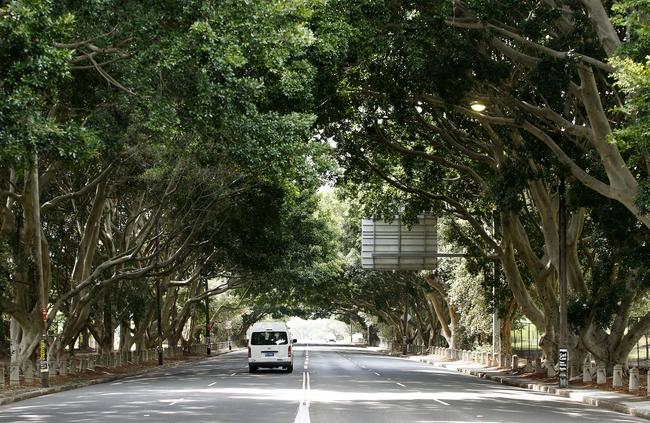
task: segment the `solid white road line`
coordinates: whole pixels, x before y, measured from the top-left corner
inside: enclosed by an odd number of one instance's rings
[[[294,423],[311,423],[309,413],[309,409],[310,401],[309,397],[310,383],[309,372],[303,372],[302,391],[302,397]]]
[[[306,403],[306,407],[309,408],[310,406],[310,398],[311,388],[310,377],[310,373],[307,373],[307,386]]]

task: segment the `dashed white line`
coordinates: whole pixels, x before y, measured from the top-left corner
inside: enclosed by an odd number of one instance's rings
[[[381,376],[379,373],[375,372],[374,373],[375,375],[380,376]]]
[[[184,400],[182,399],[184,398],[180,398],[180,399],[174,401],[169,404],[169,406],[172,406]]]
[[[396,384],[402,387],[406,387],[407,386],[401,383],[397,382],[396,383]]]
[[[207,386],[211,387],[217,383],[218,382],[213,382]]]
[[[435,401],[443,405],[447,406],[451,405],[447,403],[438,399],[433,398],[434,400]]]
[[[238,373],[233,373],[229,376],[234,376]]]

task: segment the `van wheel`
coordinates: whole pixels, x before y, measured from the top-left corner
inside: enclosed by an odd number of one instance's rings
[[[256,373],[258,370],[257,366],[249,365],[249,373]]]
[[[291,364],[287,366],[286,371],[288,373],[292,373],[293,369],[293,364]]]

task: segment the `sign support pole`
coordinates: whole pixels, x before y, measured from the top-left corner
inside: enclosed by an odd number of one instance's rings
[[[206,348],[206,355],[211,357],[211,329],[210,318],[209,303],[209,299],[208,290],[209,290],[207,277],[205,283],[206,296],[205,301],[205,320],[206,318],[205,326]]]
[[[558,219],[559,235],[559,262],[560,296],[560,333],[558,357],[559,361],[559,387],[564,388],[568,387],[568,367],[569,363],[568,344],[567,300],[567,274],[566,251],[566,189],[564,176],[561,176],[558,187],[559,213]]]

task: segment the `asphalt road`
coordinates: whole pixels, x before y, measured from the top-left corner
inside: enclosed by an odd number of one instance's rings
[[[141,376],[23,401],[0,408],[0,422],[83,422],[156,423],[160,422],[281,423],[367,423],[410,422],[425,423],[496,422],[646,422],[640,419],[591,407],[565,399],[502,385],[419,363],[370,353],[360,348],[297,346],[293,374],[287,374],[282,371],[265,370],[249,375],[245,354],[241,352],[228,354]]]

